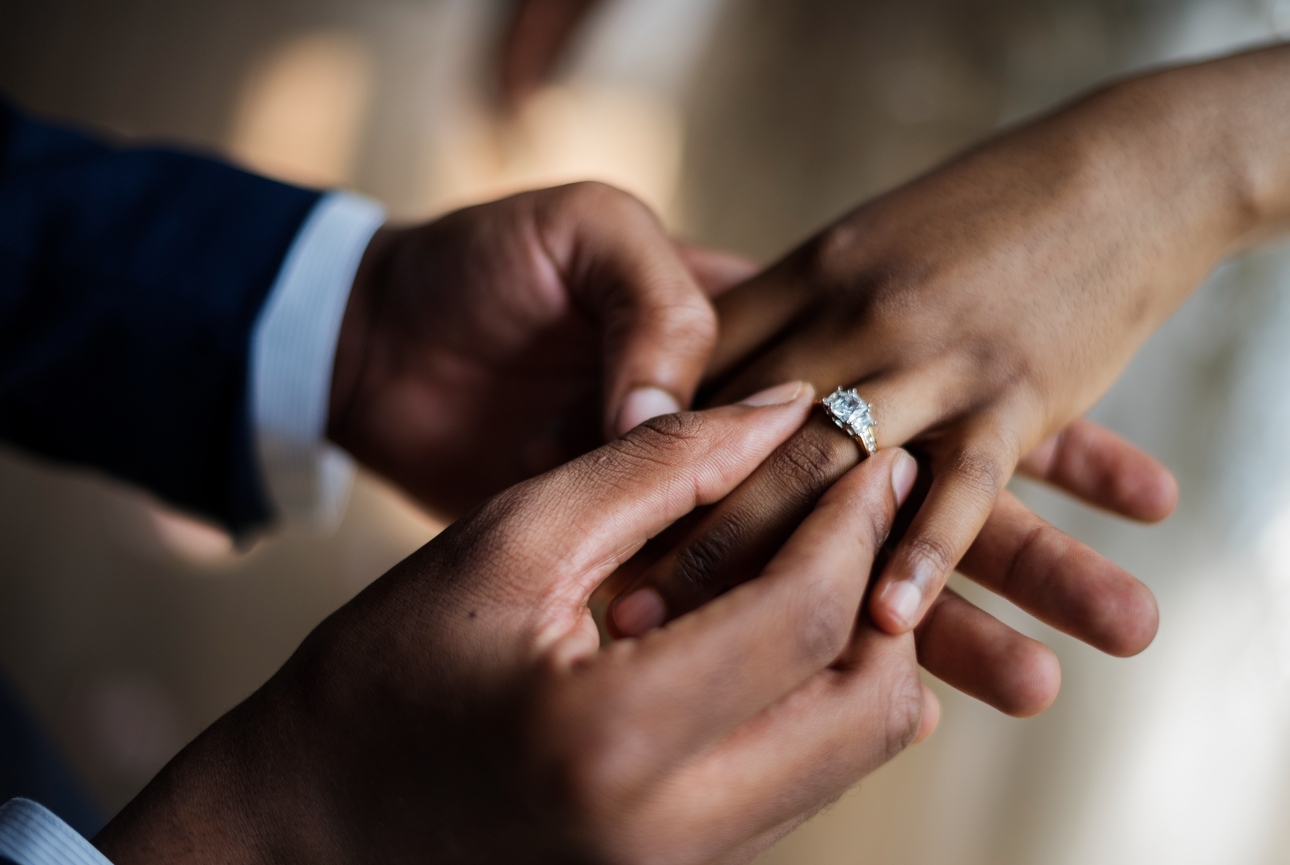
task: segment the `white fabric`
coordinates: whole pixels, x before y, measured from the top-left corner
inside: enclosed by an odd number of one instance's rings
[[[354,475],[352,458],[325,440],[334,358],[341,324],[354,278],[369,240],[385,221],[385,209],[376,202],[350,192],[334,191],[323,196],[305,221],[286,256],[256,324],[251,349],[252,416],[269,499],[279,519],[324,529],[334,528],[343,514]]]
[[[84,838],[54,814],[36,802],[16,797],[0,807],[0,855],[22,865],[113,865],[110,861]]]

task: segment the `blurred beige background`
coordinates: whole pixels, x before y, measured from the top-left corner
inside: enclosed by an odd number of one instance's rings
[[[501,0],[187,0],[54,0],[2,3],[0,10],[0,89],[29,107],[134,138],[164,139],[212,150],[287,180],[351,186],[384,200],[399,218],[419,218],[511,189],[587,176],[613,181],[647,198],[679,232],[767,260],[850,205],[908,178],[1003,124],[1035,114],[1108,77],[1164,60],[1198,57],[1290,34],[1290,1],[1275,0],[610,0],[578,34],[555,80],[504,122],[492,108],[492,74]],[[1169,524],[1148,530],[1090,512],[1029,487],[1020,491],[1048,517],[1146,579],[1162,602],[1159,639],[1138,659],[1112,660],[981,597],[1000,617],[1055,645],[1064,667],[1064,693],[1045,716],[1018,722],[938,686],[945,712],[936,737],[904,754],[765,856],[766,863],[1290,863],[1290,436],[1290,254],[1270,249],[1225,266],[1149,345],[1095,415],[1163,458],[1180,476],[1184,503]],[[437,527],[383,484],[361,476],[343,521],[332,533],[290,527],[247,552],[117,483],[3,452],[0,456],[0,666],[31,701],[106,807],[118,808],[189,738],[261,683],[324,615],[432,535]]]

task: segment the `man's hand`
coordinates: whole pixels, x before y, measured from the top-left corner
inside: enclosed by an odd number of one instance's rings
[[[602,650],[587,606],[592,590],[651,537],[696,508],[722,499],[803,423],[813,394],[809,386],[794,382],[730,407],[654,419],[591,454],[499,495],[451,527],[323,623],[270,682],[190,745],[95,841],[116,862],[230,862],[694,863],[746,861],[895,753],[935,723],[935,704],[919,685],[911,635],[883,635],[860,612],[871,566],[916,475],[912,458],[894,448],[866,462],[837,482],[757,578],[643,639],[619,641]]]
[[[678,411],[690,403],[716,338],[715,316],[708,300],[655,216],[638,200],[603,184],[584,183],[523,194],[455,212],[421,227],[378,232],[364,258],[345,314],[336,357],[328,435],[367,465],[390,478],[443,516],[457,515],[500,490],[583,453],[657,415]]]

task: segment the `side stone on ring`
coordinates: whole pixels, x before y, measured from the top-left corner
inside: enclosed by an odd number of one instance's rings
[[[877,450],[874,431],[876,424],[873,417],[871,407],[854,389],[845,389],[840,387],[820,402],[825,411],[837,426],[861,445],[867,456],[873,456]]]

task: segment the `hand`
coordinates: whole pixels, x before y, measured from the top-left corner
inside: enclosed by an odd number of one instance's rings
[[[521,107],[526,99],[546,83],[564,55],[571,39],[600,4],[600,0],[519,0],[511,4],[507,12],[497,63],[498,95],[504,107],[513,111]]]
[[[724,501],[669,531],[597,593],[612,604],[607,623],[615,634],[638,636],[666,620],[693,609],[759,571],[828,487],[856,464],[860,452],[823,418],[814,418]],[[1043,521],[1005,492],[958,569],[1053,627],[1117,656],[1141,652],[1153,639],[1159,618],[1151,591],[1118,567]],[[1037,715],[1053,702],[1060,687],[1060,667],[1048,646],[1024,636],[949,590],[944,590],[916,630],[919,661],[933,676],[1013,716]],[[1126,517],[1149,521],[1164,519],[1176,502],[1177,486],[1167,469],[1119,437],[1088,422],[1078,421],[1037,446],[1018,466],[1021,473]],[[756,266],[737,257],[681,246],[687,265],[713,296],[756,274]],[[899,538],[926,489],[924,485],[907,508],[893,537]]]
[[[385,474],[441,515],[457,515],[493,493],[587,451],[647,419],[688,406],[715,340],[715,317],[708,300],[653,214],[634,198],[601,184],[587,183],[522,194],[453,213],[421,227],[378,232],[365,255],[344,318],[335,363],[328,436],[376,471]]]
[[[822,417],[814,417],[728,497],[666,538],[665,550],[641,561],[612,588],[608,620],[615,634],[640,636],[664,621],[695,608],[758,572],[830,486],[858,463],[858,448]],[[1114,655],[1127,656],[1142,651],[1153,639],[1159,621],[1154,598],[1143,584],[1092,550],[1049,525],[1005,491],[959,567],[970,578],[1007,598],[1049,625]],[[948,589],[942,591],[916,630],[918,660],[932,675],[1008,714],[1025,718],[1050,706],[1060,689],[1060,667],[1048,646],[1024,636]],[[1024,471],[1088,500],[1131,517],[1163,516],[1171,505],[1176,487],[1166,469],[1111,433],[1082,421],[1037,448],[1021,465]],[[892,536],[899,539],[927,488],[915,491]]]
[[[911,636],[881,634],[859,614],[871,565],[916,474],[912,458],[895,448],[865,462],[833,486],[757,579],[640,640],[620,641],[603,650],[586,604],[593,589],[652,536],[696,507],[722,499],[801,424],[810,410],[810,386],[793,382],[740,405],[656,419],[577,461],[506,491],[448,529],[323,623],[270,682],[185,749],[95,840],[118,865],[156,861],[695,863],[746,861],[935,724],[935,703],[919,684]]]
[[[1136,347],[1221,257],[1290,217],[1290,165],[1283,143],[1290,130],[1290,49],[1280,47],[1117,85],[1036,124],[1018,129],[853,212],[761,275],[717,301],[723,337],[713,362],[715,402],[738,397],[772,380],[803,376],[823,391],[854,383],[875,408],[879,446],[906,444],[922,456],[931,479],[927,497],[874,587],[869,612],[890,633],[913,629],[941,597],[943,582],[956,564],[1060,626],[1118,654],[1141,649],[1155,630],[1155,609],[1143,588],[1101,562],[1072,609],[1070,579],[1048,586],[1053,552],[1094,565],[1091,555],[1007,499],[997,517],[1012,524],[987,523],[1006,482],[1024,455],[1039,447],[1056,452],[1057,482],[1076,494],[1129,516],[1157,520],[1171,509],[1176,489],[1163,468],[1085,426],[1068,427],[1112,381]],[[856,459],[854,450],[820,419],[783,448],[740,495],[774,504],[723,508],[730,524],[751,533],[750,511],[792,514]],[[989,550],[963,558],[985,526],[984,541],[1025,531],[1045,568],[1028,574]],[[707,535],[708,560],[729,559],[719,535]]]

